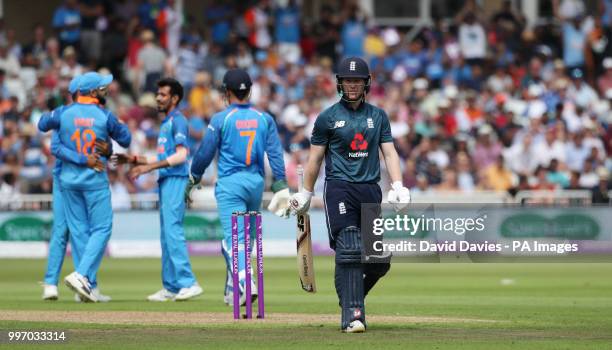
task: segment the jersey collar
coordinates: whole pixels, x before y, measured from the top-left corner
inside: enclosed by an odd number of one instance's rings
[[[78,96],[76,102],[82,104],[99,104],[99,100],[97,98],[89,96]]]
[[[353,112],[361,111],[363,110],[366,102],[364,101],[361,102],[356,110],[353,109],[348,102],[342,99],[339,100],[340,104],[341,104],[347,109],[350,111],[355,111]]]
[[[171,112],[167,114],[163,121],[164,122],[170,119],[171,119],[177,115],[180,115],[180,112],[178,108],[176,106]]]
[[[229,107],[240,108],[249,108],[251,107],[251,103],[233,103],[229,105],[231,106]]]

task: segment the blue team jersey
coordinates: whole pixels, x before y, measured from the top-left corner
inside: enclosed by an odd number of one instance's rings
[[[245,172],[258,173],[264,177],[264,155],[267,153],[275,180],[285,180],[285,172],[282,149],[275,122],[270,115],[257,110],[249,104],[232,104],[226,109],[214,115],[211,120],[203,141],[193,161],[192,172],[195,176],[200,176],[213,159],[217,149],[219,150],[218,169],[218,177],[224,177],[239,172]]]
[[[62,109],[57,113],[52,113],[49,118],[39,121],[39,129],[44,130],[54,129],[59,131],[59,142],[67,152],[77,152],[82,160],[88,155],[93,153],[96,139],[108,140],[109,136],[115,140],[123,147],[129,147],[131,136],[127,127],[119,123],[116,117],[110,112],[99,107],[96,99],[79,98],[78,102]],[[106,172],[98,172],[81,164],[68,161],[62,162],[60,180],[63,188],[78,190],[95,190],[108,188],[108,178]],[[103,162],[107,160],[102,158]]]
[[[173,109],[168,115],[161,124],[157,147],[157,158],[161,161],[176,153],[176,146],[184,146],[188,151],[189,149],[187,142],[188,132],[188,123],[185,117],[176,109]],[[169,176],[179,176],[188,177],[188,166],[187,162],[183,162],[183,163],[170,167],[159,169],[159,180]]]

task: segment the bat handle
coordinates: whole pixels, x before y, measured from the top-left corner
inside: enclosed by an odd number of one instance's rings
[[[297,167],[298,183],[298,190],[300,193],[303,189],[304,183],[304,169],[302,165],[298,165]]]

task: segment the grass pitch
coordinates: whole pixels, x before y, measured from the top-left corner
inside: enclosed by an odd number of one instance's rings
[[[194,270],[205,294],[189,302],[149,303],[145,297],[161,288],[159,259],[104,259],[98,281],[103,293],[111,295],[114,300],[107,304],[76,304],[69,290],[60,284],[60,301],[44,302],[40,299],[42,289],[36,282],[42,280],[46,260],[0,260],[0,330],[66,330],[69,340],[63,344],[16,344],[0,343],[0,348],[174,349],[233,349],[258,348],[307,349],[352,347],[386,349],[612,349],[612,264],[395,264],[367,298],[368,333],[349,335],[339,333],[339,310],[333,283],[333,259],[328,257],[315,258],[318,293],[312,295],[300,290],[295,259],[265,259],[266,321],[232,321],[232,310],[221,302],[225,275],[223,259],[219,257],[192,258]],[[72,270],[71,264],[68,258],[62,277]]]

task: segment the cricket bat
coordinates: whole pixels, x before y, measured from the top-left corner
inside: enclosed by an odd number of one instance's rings
[[[316,293],[316,287],[313,262],[312,243],[311,235],[310,218],[309,213],[297,214],[297,237],[296,241],[297,249],[297,260],[298,272],[301,284],[303,290],[310,293]],[[297,169],[298,179],[298,186],[300,192],[303,188],[304,169],[300,164]]]

